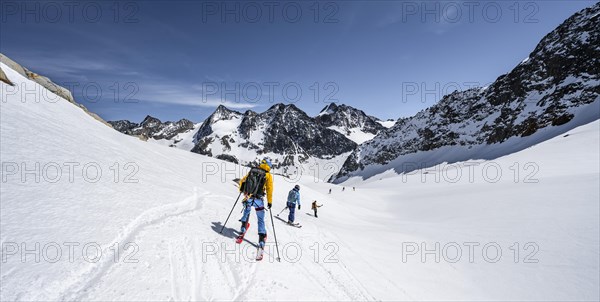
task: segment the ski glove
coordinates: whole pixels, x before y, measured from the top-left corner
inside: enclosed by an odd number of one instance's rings
[[[269,208],[267,209],[271,209],[272,205],[272,203],[268,203],[267,207]]]
[[[302,209],[301,208],[301,205],[298,205],[298,210]]]

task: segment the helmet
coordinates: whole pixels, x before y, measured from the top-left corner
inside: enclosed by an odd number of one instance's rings
[[[269,168],[272,168],[272,164],[270,160],[268,158],[264,158],[261,162],[261,164],[265,164],[269,166]]]
[[[299,185],[295,185],[294,189],[298,191],[300,190],[300,186]]]

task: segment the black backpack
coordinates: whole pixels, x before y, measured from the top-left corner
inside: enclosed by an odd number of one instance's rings
[[[246,194],[251,195],[255,197],[264,197],[264,187],[266,180],[266,174],[267,172],[260,168],[254,167],[249,172],[246,178],[244,183],[242,183],[241,187],[241,191]]]

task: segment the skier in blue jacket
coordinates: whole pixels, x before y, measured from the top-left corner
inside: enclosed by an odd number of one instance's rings
[[[300,187],[299,185],[295,185],[293,189],[289,191],[287,201],[287,206],[289,210],[288,223],[290,224],[294,224],[295,217],[295,213],[296,203],[299,211],[301,209],[300,196],[300,192],[299,194]]]

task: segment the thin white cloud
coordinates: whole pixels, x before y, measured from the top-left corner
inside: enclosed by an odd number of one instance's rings
[[[36,52],[30,52],[25,55],[27,64],[25,66],[35,72],[43,71],[43,75],[53,77],[59,76],[68,79],[73,82],[79,82],[80,86],[89,82],[96,82],[103,86],[107,89],[106,94],[114,93],[114,82],[118,84],[120,97],[125,97],[130,101],[144,102],[213,108],[222,105],[232,109],[250,109],[258,106],[257,102],[222,100],[214,96],[203,96],[202,85],[186,82],[177,82],[165,76],[158,74],[146,74],[136,71],[125,69],[116,62],[78,57],[59,54],[55,55],[42,55]],[[131,87],[128,83],[133,83],[136,91]],[[126,76],[126,81],[119,77],[119,76]],[[106,75],[113,75],[109,80]],[[104,73],[98,77],[98,72]]]
[[[253,108],[257,106],[257,104],[253,103],[236,102],[215,100],[207,100],[206,102],[202,102],[198,105],[204,107],[218,107],[219,105],[223,105],[228,108],[235,109],[249,109]]]
[[[202,90],[198,85],[172,84],[154,84],[155,80],[150,83],[139,86],[139,92],[133,97],[142,102],[148,102],[166,104],[180,105],[200,107],[206,107],[213,108],[222,105],[232,109],[250,109],[258,106],[257,103],[238,101],[222,100],[217,98],[203,97]],[[151,82],[146,80],[145,83]]]
[[[27,52],[20,52],[19,57],[15,59],[18,60],[27,68],[34,72],[43,72],[45,76],[55,76],[72,79],[78,81],[89,81],[89,75],[98,72],[110,73],[115,75],[128,76],[136,76],[140,74],[137,71],[127,70],[117,63],[106,60],[101,60],[97,58],[80,57],[66,54],[43,54],[37,51],[31,51]]]

